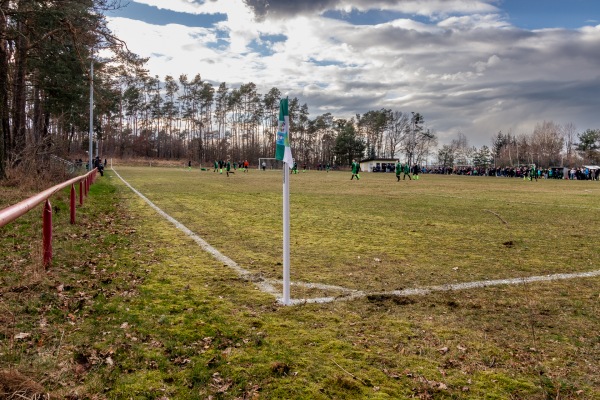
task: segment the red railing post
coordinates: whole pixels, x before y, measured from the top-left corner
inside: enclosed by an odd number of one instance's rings
[[[52,210],[50,202],[47,198],[43,208],[43,264],[47,269],[50,264],[52,259]]]
[[[80,180],[79,183],[79,201],[80,205],[83,205],[83,180]]]
[[[80,194],[85,188],[85,176],[80,176],[52,187],[31,197],[4,209],[0,209],[0,227],[2,227],[25,214],[38,205],[43,203],[58,191],[73,185],[78,182],[80,183]]]
[[[70,196],[70,222],[71,224],[75,224],[75,208],[76,210],[75,203],[76,205],[75,197],[76,197],[74,184],[71,185]]]
[[[71,216],[72,224],[75,220],[75,189],[74,185],[79,181],[80,204],[83,204],[84,190],[86,194],[89,189],[89,184],[92,174],[89,173],[84,176],[75,178],[52,187],[20,202],[12,205],[4,209],[0,209],[0,228],[15,220],[28,212],[38,205],[44,203],[42,214],[42,233],[43,245],[42,254],[44,266],[48,268],[52,259],[52,209],[49,198],[58,191],[71,186],[70,194]]]

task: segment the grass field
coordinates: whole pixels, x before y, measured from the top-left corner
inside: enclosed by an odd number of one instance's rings
[[[55,292],[43,298],[17,284],[14,269],[28,263],[24,254],[10,255],[11,264],[3,267],[2,307],[11,313],[4,313],[0,361],[42,381],[59,397],[83,398],[258,399],[405,399],[600,399],[600,277],[485,287],[412,296],[393,296],[390,291],[485,280],[600,270],[598,230],[600,219],[600,184],[596,182],[543,181],[529,182],[515,179],[422,175],[420,181],[396,181],[393,174],[361,174],[361,181],[350,181],[350,173],[313,171],[291,176],[291,281],[335,286],[341,289],[292,285],[292,299],[332,296],[344,301],[283,307],[272,296],[256,289],[259,279],[281,279],[282,173],[252,171],[229,176],[180,168],[140,168],[115,165],[116,171],[152,202],[255,276],[251,279],[242,278],[209,255],[130,191],[110,170],[92,188],[91,199],[75,233],[57,231],[55,266],[36,288],[48,287]],[[14,225],[2,241],[3,250],[15,252],[17,236],[34,228]],[[12,333],[32,331],[32,340],[14,341]],[[350,300],[341,288],[363,291],[365,296]],[[70,289],[56,293],[56,282],[67,282]],[[39,318],[57,329],[52,333],[40,327]],[[90,250],[81,245],[91,239],[96,243]]]
[[[600,266],[600,254],[597,235],[600,224],[600,185],[596,182],[569,182],[552,180],[531,182],[515,179],[427,175],[418,180],[397,182],[393,174],[362,174],[362,181],[349,181],[350,173],[314,171],[291,176],[291,248],[292,280],[333,285],[365,291],[384,291],[468,281],[587,271]],[[245,268],[265,278],[282,279],[282,180],[280,171],[237,173],[229,178],[212,172],[187,172],[181,169],[140,169],[122,168],[117,171],[129,182],[159,207]],[[296,287],[295,297],[310,297]]]

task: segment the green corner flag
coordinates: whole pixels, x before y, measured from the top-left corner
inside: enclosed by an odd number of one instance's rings
[[[288,99],[280,99],[280,107],[278,123],[278,128],[276,146],[276,152],[275,159],[286,162],[289,168],[293,168],[293,159],[289,139],[289,124],[288,103]]]

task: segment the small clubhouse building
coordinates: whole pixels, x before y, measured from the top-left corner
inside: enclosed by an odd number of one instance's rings
[[[360,161],[360,165],[361,171],[366,172],[394,172],[395,168],[395,164],[399,161],[399,159],[393,158],[369,158]]]

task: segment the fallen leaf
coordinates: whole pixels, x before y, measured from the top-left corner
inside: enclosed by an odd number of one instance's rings
[[[31,333],[26,333],[22,332],[17,334],[14,336],[15,339],[20,340],[25,339],[31,336]]]

